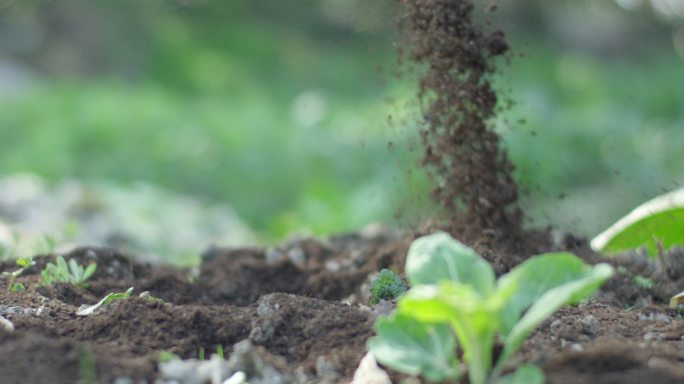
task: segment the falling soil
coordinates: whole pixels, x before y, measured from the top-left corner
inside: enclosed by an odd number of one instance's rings
[[[494,60],[509,50],[501,30],[486,32],[472,21],[473,5],[470,0],[400,0],[405,12],[399,19],[406,36],[403,40],[411,46],[409,57],[414,63],[427,68],[420,79],[419,96],[424,113],[425,125],[421,132],[424,151],[422,162],[432,176],[435,184],[431,194],[443,208],[448,230],[456,237],[469,243],[485,240],[489,246],[503,246],[514,251],[519,251],[522,235],[522,214],[517,204],[518,188],[513,176],[514,168],[491,123],[497,108],[497,95],[489,80],[495,69]]]

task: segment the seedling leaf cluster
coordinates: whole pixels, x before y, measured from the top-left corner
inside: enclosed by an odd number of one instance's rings
[[[369,349],[378,361],[396,370],[413,375],[422,375],[429,381],[457,381],[463,373],[456,354],[457,347],[463,351],[463,358],[471,384],[481,384],[497,382],[534,384],[543,382],[543,375],[536,366],[525,365],[509,376],[500,376],[506,364],[534,329],[563,305],[576,303],[592,294],[613,274],[613,268],[606,264],[589,266],[576,256],[566,252],[545,254],[532,257],[496,280],[492,267],[474,251],[443,232],[416,239],[409,249],[405,270],[411,288],[398,301],[397,312],[387,317],[381,317],[376,324],[377,335],[369,340]],[[497,360],[493,361],[493,348],[497,339],[503,340],[503,349]]]
[[[41,273],[42,281],[43,285],[51,285],[57,283],[66,283],[74,285],[85,285],[86,281],[93,275],[97,267],[95,263],[91,263],[86,267],[84,267],[71,258],[68,263],[67,263],[63,256],[58,256],[55,263],[48,263]]]
[[[372,304],[377,304],[382,300],[395,300],[406,292],[407,286],[397,274],[388,269],[383,269],[373,281],[370,290],[371,295],[370,302]]]

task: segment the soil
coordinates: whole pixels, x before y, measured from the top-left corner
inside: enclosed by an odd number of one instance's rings
[[[401,273],[408,247],[417,234],[399,234],[383,231],[373,234],[353,234],[322,240],[311,239],[295,240],[276,248],[211,249],[205,252],[200,270],[183,270],[140,263],[114,249],[81,247],[64,256],[84,264],[93,260],[99,267],[86,288],[62,284],[40,286],[40,269],[55,255],[40,256],[18,281],[26,286],[26,292],[9,292],[6,278],[0,284],[0,314],[14,324],[15,331],[0,330],[0,368],[3,383],[66,383],[87,382],[83,364],[90,357],[99,382],[154,382],[163,378],[158,365],[160,351],[172,352],[183,358],[197,358],[201,348],[213,352],[216,345],[223,345],[226,357],[247,340],[284,383],[349,383],[366,350],[365,342],[373,333],[373,323],[378,313],[386,310],[387,303],[369,306],[368,285],[379,269],[389,268]],[[661,384],[684,381],[684,321],[665,302],[684,285],[683,253],[675,251],[663,255],[664,262],[645,259],[634,253],[610,260],[620,271],[594,299],[575,307],[566,307],[544,322],[516,356],[514,363],[531,362],[543,367],[549,383],[640,383],[647,379]],[[133,297],[109,304],[104,311],[85,317],[75,315],[80,305],[96,303],[105,293],[123,291],[134,286]],[[592,262],[602,260],[579,241],[570,237],[553,249],[570,249]],[[652,288],[641,288],[633,282],[636,275],[654,281]],[[164,302],[138,297],[145,290]],[[500,254],[488,260],[499,264],[510,255]],[[2,272],[17,269],[11,262],[0,264]],[[396,382],[404,376],[391,373]]]
[[[504,246],[515,247],[524,236],[522,229],[523,216],[518,204],[518,188],[513,176],[514,168],[491,122],[499,107],[497,95],[489,79],[496,69],[495,59],[505,54],[509,48],[502,30],[485,31],[473,21],[474,4],[469,0],[400,0],[404,13],[400,18],[405,44],[409,46],[408,60],[427,70],[419,79],[419,98],[425,121],[421,134],[423,146],[423,165],[431,175],[434,182],[432,196],[444,209],[445,229],[458,238],[469,243],[486,241],[490,248]]]

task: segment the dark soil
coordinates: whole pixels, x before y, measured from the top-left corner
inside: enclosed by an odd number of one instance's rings
[[[124,377],[150,383],[159,378],[158,357],[161,351],[170,351],[184,358],[197,357],[201,347],[210,352],[220,343],[228,357],[238,343],[249,340],[273,369],[287,375],[288,382],[349,382],[365,351],[365,342],[372,334],[377,308],[368,306],[368,285],[376,271],[386,267],[402,273],[407,249],[414,237],[383,234],[368,236],[357,234],[323,240],[298,240],[273,249],[212,249],[206,252],[199,273],[138,263],[113,249],[79,248],[65,257],[97,262],[98,270],[87,288],[61,284],[43,288],[39,284],[39,268],[54,256],[37,257],[37,265],[17,280],[27,286],[27,292],[8,292],[5,278],[0,285],[0,314],[13,323],[16,331],[0,330],[0,369],[3,383],[84,383],[84,359],[92,359],[99,382],[106,383]],[[516,357],[515,363],[532,362],[544,367],[549,383],[641,383],[646,379],[663,384],[684,381],[684,321],[664,303],[682,286],[684,271],[673,269],[682,262],[682,252],[666,254],[665,263],[627,255],[612,262],[621,269],[595,299],[576,307],[566,307],[542,324]],[[105,311],[85,317],[75,315],[79,305],[96,303],[106,292],[121,291],[135,286],[133,297],[110,304]],[[600,260],[576,240],[555,248],[579,247],[574,250],[592,262]],[[653,280],[654,288],[640,288],[633,282],[636,275]],[[136,296],[145,289],[166,302],[151,301]],[[15,270],[13,263],[3,263],[0,270]],[[490,261],[499,262],[508,255],[499,255]]]

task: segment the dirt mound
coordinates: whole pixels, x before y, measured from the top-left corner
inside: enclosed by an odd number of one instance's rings
[[[0,315],[11,321],[16,331],[0,330],[0,368],[4,383],[75,383],[95,374],[102,383],[124,377],[149,384],[167,374],[157,371],[160,352],[172,352],[185,359],[198,357],[204,350],[208,357],[221,344],[229,361],[265,382],[304,383],[348,383],[366,350],[365,345],[380,307],[368,307],[368,284],[380,268],[391,268],[403,275],[406,253],[413,236],[351,234],[323,240],[305,239],[292,241],[276,248],[214,249],[207,251],[198,273],[140,263],[111,249],[81,248],[64,256],[82,263],[96,259],[98,270],[86,288],[62,284],[41,288],[39,270],[32,268],[17,280],[28,289],[24,292],[8,292],[7,279],[0,279]],[[680,281],[671,268],[674,262],[668,260],[669,269],[627,257],[613,261],[622,268],[596,299],[577,307],[565,307],[541,326],[516,357],[516,363],[533,362],[543,367],[550,382],[634,382],[648,374],[670,383],[684,376],[681,335],[684,329],[678,315],[662,303]],[[122,291],[134,286],[133,297],[110,304],[104,311],[87,317],[75,315],[80,304],[93,304],[106,293]],[[634,275],[652,279],[657,286],[670,287],[670,292],[634,286]],[[137,297],[145,289],[165,302]],[[1,263],[0,271],[15,270],[15,264]],[[51,255],[35,259],[42,266],[55,257]],[[600,261],[595,254],[586,253],[588,260]]]

